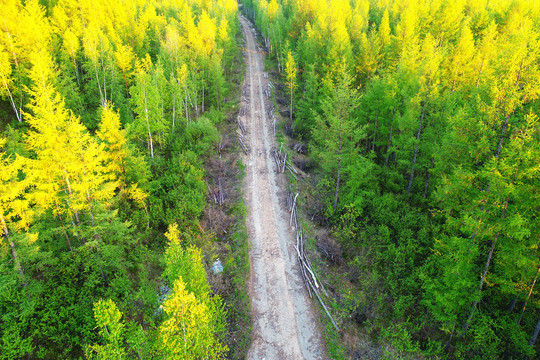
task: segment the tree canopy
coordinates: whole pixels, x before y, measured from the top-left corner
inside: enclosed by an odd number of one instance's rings
[[[313,1],[307,0],[277,1],[277,11],[271,15],[267,1],[244,0],[267,42],[273,46],[270,55],[285,79],[295,137],[308,142],[311,156],[315,159],[316,187],[325,195],[310,206],[326,209],[323,224],[329,226],[344,252],[345,272],[363,275],[352,284],[340,278],[337,286],[343,316],[350,319],[349,306],[357,307],[369,320],[369,325],[359,325],[360,331],[370,332],[377,341],[390,344],[389,357],[520,358],[537,354],[536,338],[539,321],[537,280],[539,235],[538,210],[538,165],[540,158],[538,123],[540,12],[538,2],[530,0],[417,2],[402,0]],[[290,54],[294,54],[298,91],[292,92]]]

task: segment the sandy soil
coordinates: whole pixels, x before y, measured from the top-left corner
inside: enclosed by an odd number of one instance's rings
[[[239,118],[246,126],[248,134],[246,136],[251,151],[245,158],[246,169],[245,188],[245,201],[249,211],[247,219],[248,232],[251,248],[250,253],[251,271],[249,283],[253,321],[253,342],[246,358],[259,360],[302,359],[326,359],[320,325],[314,312],[300,275],[293,245],[294,234],[288,223],[288,212],[285,208],[284,191],[286,183],[283,175],[276,175],[275,164],[271,155],[271,149],[276,146],[271,121],[266,118],[264,89],[268,81],[263,74],[264,67],[261,53],[257,52],[254,32],[250,24],[244,17],[240,18],[246,43],[246,58],[247,66],[245,84],[249,98],[244,100],[241,106],[248,105],[248,112]]]

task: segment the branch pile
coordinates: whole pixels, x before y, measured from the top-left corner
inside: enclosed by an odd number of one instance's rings
[[[291,174],[294,178],[298,180],[299,171],[295,168],[293,164],[289,161],[287,153],[283,151],[283,144],[281,144],[279,151],[274,148],[272,150],[272,154],[276,163],[277,167],[277,173],[283,173],[287,169]]]
[[[282,151],[282,145],[278,151],[274,147],[272,150],[272,154],[276,163],[277,167],[277,171],[278,173],[282,173],[285,171],[287,159],[287,153]]]
[[[247,103],[249,103],[249,99],[248,95],[249,91],[248,92],[249,84],[247,83],[245,83],[242,88],[241,94],[242,96],[242,100]]]
[[[306,153],[306,146],[304,144],[300,143],[295,143],[291,145],[291,149],[297,152],[297,153],[304,154]]]
[[[304,283],[308,291],[310,298],[312,298],[312,294],[315,294],[321,305],[325,311],[336,330],[339,332],[340,328],[336,323],[323,300],[322,300],[320,292],[322,291],[327,298],[328,294],[322,283],[316,275],[304,249],[305,241],[304,241],[302,228],[298,225],[297,212],[296,213],[298,193],[295,196],[290,190],[288,193],[287,199],[290,215],[290,226],[294,226],[296,230],[296,245],[294,246],[297,253],[297,257]]]
[[[241,116],[246,115],[248,111],[249,108],[248,105],[245,105],[240,109],[239,114]]]
[[[270,98],[271,96],[271,90],[273,87],[271,83],[269,82],[268,82],[266,87],[264,91],[264,94],[268,97],[266,98]]]
[[[290,215],[289,225],[296,229],[296,243],[295,247],[300,268],[303,280],[311,299],[314,293],[338,333],[340,330],[321,297],[320,292],[321,290],[327,298],[328,294],[322,283],[318,280],[311,263],[308,258],[304,248],[305,243],[302,228],[298,225],[297,208],[297,199],[299,194],[294,195],[289,190],[287,199]],[[287,152],[283,151],[283,143],[281,143],[279,150],[272,148],[271,152],[277,166],[277,173],[284,173],[286,168],[296,180],[299,172],[287,158]],[[266,110],[269,119],[272,119],[275,134],[275,124],[276,120],[274,112],[275,110],[274,105],[270,105]],[[292,149],[300,153],[306,152],[305,145],[298,143],[292,146]],[[271,89],[275,87],[268,81],[264,91],[267,98],[271,98]],[[236,130],[239,137],[239,143],[243,144],[242,139],[244,139],[241,131],[240,120],[239,121],[240,130]],[[268,78],[267,73],[263,73],[264,78]]]
[[[222,185],[221,178],[222,177],[218,177],[216,182],[216,179],[214,179],[214,183],[218,185],[211,188],[207,181],[207,185],[209,192],[210,197],[214,200],[215,203],[222,206],[225,200],[225,196]]]
[[[249,153],[249,149],[247,145],[247,141],[245,137],[245,135],[247,132],[245,126],[242,121],[238,118],[238,129],[236,130],[237,138],[238,145],[239,145],[246,155]]]
[[[270,118],[272,121],[274,135],[275,137],[276,120],[275,115],[275,111],[274,113],[275,108],[273,104],[271,106],[266,109],[268,118]]]

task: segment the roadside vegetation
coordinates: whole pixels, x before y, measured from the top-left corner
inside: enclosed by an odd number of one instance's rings
[[[538,122],[540,10],[535,1],[438,1],[421,4],[405,1],[247,1],[242,2],[247,14],[255,20],[276,79],[276,113],[280,113],[290,152],[293,156],[295,165],[308,174],[299,183],[305,196],[299,199],[306,223],[312,241],[311,256],[324,275],[333,314],[338,320],[341,333],[329,325],[327,335],[329,354],[336,358],[531,358],[537,353],[536,338],[540,329],[537,288],[539,223],[537,217],[539,199],[538,164],[540,157]]]
[[[236,1],[191,2],[147,1],[26,1],[10,0],[2,2],[0,21],[0,218],[2,235],[0,245],[0,359],[90,358],[94,359],[149,358],[243,358],[249,343],[250,324],[246,282],[249,266],[240,187],[243,171],[233,136],[240,86],[243,74]],[[219,205],[214,202],[214,188],[221,188]]]

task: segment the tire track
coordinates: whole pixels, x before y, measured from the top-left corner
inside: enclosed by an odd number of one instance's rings
[[[275,166],[270,153],[272,147],[276,145],[271,130],[271,124],[267,121],[263,95],[262,56],[256,50],[255,38],[249,22],[241,15],[240,20],[246,44],[246,56],[247,66],[245,82],[249,89],[250,100],[248,114],[240,116],[247,125],[249,133],[247,137],[251,151],[245,158],[246,170],[246,187],[245,200],[250,212],[247,218],[248,235],[251,243],[250,258],[251,273],[249,283],[253,321],[253,340],[247,358],[260,360],[297,359],[326,359],[323,342],[318,321],[313,311],[298,270],[293,244],[294,235],[290,228],[278,196],[283,179],[276,176]]]

